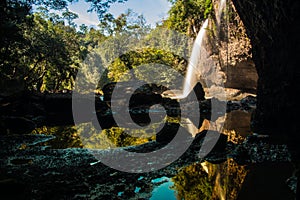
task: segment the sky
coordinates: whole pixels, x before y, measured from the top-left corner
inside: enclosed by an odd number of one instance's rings
[[[109,12],[113,14],[116,18],[119,14],[123,13],[130,8],[135,12],[139,14],[143,14],[146,19],[147,23],[154,27],[156,23],[167,17],[168,10],[170,9],[170,3],[166,0],[129,0],[124,3],[116,3],[111,5]],[[89,4],[83,0],[79,0],[78,2],[73,3],[69,6],[69,10],[79,15],[79,18],[73,21],[79,25],[84,24],[88,26],[96,26],[99,22],[98,18],[96,13],[86,13],[89,8]]]

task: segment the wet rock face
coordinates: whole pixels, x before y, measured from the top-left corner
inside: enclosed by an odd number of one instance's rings
[[[292,0],[275,0],[271,2],[266,0],[232,0],[246,28],[247,33],[250,38],[253,50],[253,59],[255,63],[259,78],[258,82],[257,95],[258,100],[256,113],[254,117],[254,131],[268,134],[287,135],[295,141],[300,141],[299,130],[299,126],[296,126],[298,119],[299,104],[296,95],[300,90],[300,84],[295,82],[300,79],[299,56],[299,34],[297,30],[299,26],[299,13],[300,2]]]

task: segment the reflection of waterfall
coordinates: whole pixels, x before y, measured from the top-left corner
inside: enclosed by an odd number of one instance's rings
[[[199,80],[198,76],[202,76],[204,75],[200,72],[203,71],[208,71],[211,69],[205,70],[199,68],[202,67],[210,68],[212,66],[204,64],[206,56],[204,55],[208,55],[207,51],[203,45],[205,44],[204,41],[206,33],[206,29],[207,29],[209,23],[209,19],[206,19],[201,28],[197,36],[193,46],[191,56],[188,65],[185,80],[183,84],[183,90],[181,91],[177,90],[167,91],[167,92],[162,95],[164,95],[173,99],[182,99],[186,98],[193,89]],[[226,5],[226,0],[221,0],[220,3],[219,8],[216,14],[217,16],[217,30],[221,29],[220,28],[221,15],[223,10]]]

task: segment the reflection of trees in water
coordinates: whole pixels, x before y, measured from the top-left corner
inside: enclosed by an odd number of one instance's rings
[[[213,180],[205,171],[201,165],[202,164],[193,164],[189,166],[180,171],[176,176],[172,178],[172,181],[174,181],[174,189],[176,189],[178,193],[177,199],[181,199],[196,200],[200,199],[203,200],[207,200],[211,199],[213,188]]]
[[[137,145],[143,144],[153,140],[155,140],[155,134],[159,126],[156,124],[151,125],[147,128],[140,130],[136,130],[135,136],[136,134],[140,137],[134,137],[126,133],[126,129],[118,127],[113,127],[109,129],[105,129],[101,131],[96,130],[90,123],[85,123],[87,124],[82,124],[76,127],[74,126],[65,126],[49,127],[45,126],[36,129],[31,133],[36,134],[54,135],[56,138],[44,144],[56,149],[71,148],[83,148],[81,147],[92,149],[104,149],[116,147],[121,147]]]
[[[121,147],[137,145],[146,143],[150,141],[155,139],[155,136],[143,138],[145,137],[140,138],[138,137],[134,137],[126,133],[126,130],[123,129],[118,127],[114,127],[112,128],[103,130],[103,133],[106,134],[107,138],[117,147]],[[142,136],[147,134],[146,131],[141,131],[140,134]]]
[[[50,141],[45,143],[44,145],[48,145],[55,149],[74,148],[81,148],[84,146],[83,145],[78,134],[76,129],[72,126],[65,126],[51,127],[47,127],[45,126],[40,128],[35,129],[32,133],[37,134],[54,135],[55,137],[54,139]]]
[[[178,192],[178,199],[199,200],[197,199],[205,200],[212,199],[219,200],[219,199],[223,200],[227,199],[232,200],[237,199],[238,193],[240,191],[243,182],[247,173],[245,166],[240,166],[236,164],[233,160],[230,159],[225,162],[220,164],[213,164],[206,162],[199,164],[193,164],[183,169],[174,177],[172,179],[174,182],[174,187]]]
[[[143,144],[153,140],[155,140],[155,135],[151,134],[155,131],[155,126],[149,126],[149,128],[141,130],[137,130],[139,137],[134,137],[126,133],[126,129],[118,127],[113,127],[109,129],[105,129],[100,131],[95,129],[91,124],[82,124],[77,127],[78,129],[78,134],[79,134],[81,138],[85,148],[94,149],[105,149],[119,147],[123,147]],[[154,136],[145,137],[148,135],[152,135]]]
[[[144,127],[140,129],[129,129],[117,127],[113,127],[109,129],[105,129],[100,131],[95,129],[91,123],[82,124],[77,126],[78,135],[80,136],[85,148],[94,149],[105,149],[117,147],[124,147],[129,146],[140,145],[156,139],[156,133],[158,133],[160,129],[162,124],[167,123],[179,123],[179,119],[175,117],[170,117],[166,116],[163,122],[153,123],[148,126]]]

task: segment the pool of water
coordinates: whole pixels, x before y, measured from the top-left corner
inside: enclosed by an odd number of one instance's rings
[[[170,178],[166,177],[160,177],[162,178],[153,179],[151,182],[159,185],[155,186],[152,192],[152,196],[151,196],[150,200],[158,200],[165,199],[172,200],[176,200],[177,198],[176,199],[177,194],[176,190],[172,189],[172,186],[174,186],[174,182],[172,182]]]
[[[153,178],[149,175],[138,176],[135,180],[130,180],[130,187],[124,186],[117,186],[124,189],[117,191],[116,196],[121,199],[127,199],[174,200],[178,199],[183,200],[213,199],[217,200],[254,199],[282,199],[289,200],[294,198],[294,194],[285,182],[293,175],[293,167],[290,163],[278,164],[265,164],[239,165],[233,159],[229,159],[221,163],[215,164],[208,162],[197,162],[177,169],[177,172],[172,176],[164,175]],[[126,130],[116,127],[99,131],[95,130],[93,132],[89,131],[91,124],[83,124],[79,126],[41,127],[32,133],[39,134],[53,135],[57,138],[44,143],[45,146],[49,146],[54,149],[77,148],[105,149],[143,144],[155,140],[155,136],[141,138],[137,138],[124,134]],[[214,123],[203,121],[202,129],[215,128],[219,130],[220,122],[223,125],[222,132],[228,136],[228,141],[237,144],[244,140],[247,136],[252,134],[249,126],[251,117],[251,112],[239,111],[233,111],[226,114],[225,118],[217,119]],[[156,126],[151,126],[144,132],[140,134],[150,135],[158,131]],[[20,165],[28,164],[27,160],[24,161],[16,159],[15,162]],[[96,166],[101,162],[97,161],[90,166]],[[114,184],[119,184],[119,177]],[[114,185],[106,187],[115,187]]]

